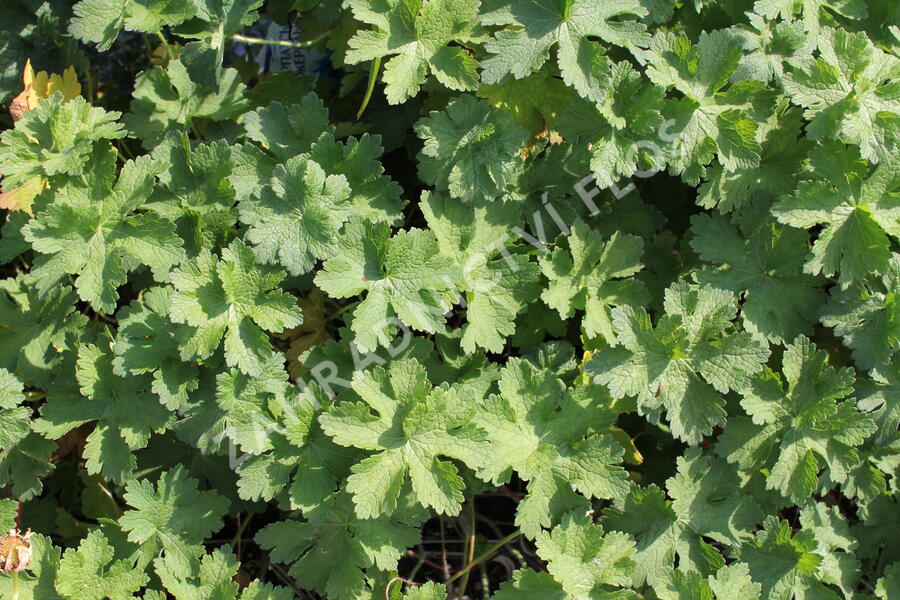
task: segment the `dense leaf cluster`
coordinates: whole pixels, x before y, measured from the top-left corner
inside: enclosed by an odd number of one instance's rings
[[[0,101],[14,101],[26,59],[53,73],[74,65],[85,96],[31,90],[32,106],[0,126],[3,216],[0,263],[0,529],[32,528],[33,561],[18,575],[0,574],[0,597],[27,600],[289,600],[444,600],[463,597],[502,600],[700,599],[707,600],[897,600],[900,589],[900,4],[889,0],[143,0],[7,0],[0,7]],[[264,55],[291,46],[329,52],[329,66],[321,71],[264,73]],[[260,18],[299,27],[301,42],[268,43],[253,36]]]

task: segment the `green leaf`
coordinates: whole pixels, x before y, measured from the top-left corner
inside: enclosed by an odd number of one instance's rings
[[[545,132],[555,122],[558,115],[568,104],[573,95],[563,82],[542,69],[522,79],[506,79],[500,84],[481,84],[475,94],[480,98],[485,98],[494,106],[503,110],[511,116],[514,122],[523,127],[533,136],[538,136]]]
[[[354,600],[365,586],[365,570],[395,570],[401,554],[420,540],[418,511],[402,508],[399,514],[382,516],[375,518],[359,518],[354,512],[354,506],[349,495],[341,493],[335,496],[328,502],[308,512],[306,521],[284,520],[269,524],[257,533],[255,540],[261,547],[270,551],[270,560],[280,563],[292,563],[290,574],[302,588],[313,589],[325,596],[337,600]],[[384,596],[383,588],[375,591],[375,597]]]
[[[47,403],[41,407],[41,418],[34,423],[34,430],[50,439],[57,439],[81,424],[95,421],[94,429],[87,437],[84,453],[87,471],[122,484],[136,468],[135,450],[146,447],[153,432],[159,433],[168,429],[175,417],[151,394],[151,379],[146,376],[121,377],[115,374],[114,364],[115,356],[110,348],[111,340],[103,335],[98,345],[84,343],[78,349],[78,358],[75,373],[81,395],[51,395]]]
[[[733,563],[718,570],[715,574],[705,578],[699,573],[695,571],[669,570],[665,578],[656,585],[654,589],[661,600],[759,600],[762,587],[751,579],[747,565],[743,563]]]
[[[900,160],[896,155],[871,171],[855,148],[829,142],[819,146],[810,153],[810,162],[814,170],[813,178],[801,182],[794,195],[781,198],[771,210],[779,221],[795,227],[808,228],[821,226],[822,230],[814,244],[804,270],[811,274],[836,275],[842,290],[862,282],[870,272],[887,273],[892,254],[891,239],[900,237]]]
[[[180,565],[169,555],[154,560],[154,569],[168,592],[178,600],[233,600],[237,599],[238,583],[232,580],[237,573],[239,565],[234,555],[221,549],[217,549],[197,559],[192,557],[189,573],[180,573]]]
[[[241,83],[240,76],[235,69],[224,69],[221,79],[215,87],[207,87],[193,82],[182,60],[169,61],[167,69],[156,67],[143,72],[137,77],[129,114],[125,114],[124,121],[130,135],[141,139],[145,148],[153,148],[163,140],[169,131],[188,131],[194,119],[200,118],[222,122],[234,119],[250,107],[245,95],[245,86]]]
[[[633,559],[635,552],[635,543],[627,534],[616,532],[604,533],[602,528],[592,522],[590,517],[583,514],[570,513],[563,517],[561,524],[549,532],[541,532],[536,538],[538,555],[548,563],[548,570],[572,600],[584,599],[589,600],[597,598],[620,599],[637,598],[636,594],[629,590],[613,591],[614,588],[630,585],[636,564]]]
[[[686,36],[660,32],[654,36],[647,55],[649,64],[646,74],[653,83],[664,88],[673,87],[685,97],[669,105],[668,116],[675,121],[665,130],[672,143],[665,148],[671,170],[689,183],[696,184],[705,173],[707,164],[716,156],[725,169],[730,172],[759,165],[761,148],[757,137],[758,121],[771,110],[772,96],[760,82],[745,81],[728,85],[729,79],[737,69],[742,53],[740,38],[730,31],[701,32],[697,45],[692,45]]]
[[[21,500],[27,500],[41,492],[43,485],[41,479],[54,468],[49,459],[55,449],[54,445],[31,431],[31,408],[22,405],[25,399],[22,393],[23,387],[17,378],[7,370],[0,368],[0,485],[8,485],[12,496]]]
[[[112,349],[116,356],[113,362],[115,373],[123,377],[148,373],[153,373],[152,390],[167,408],[176,410],[186,404],[190,393],[198,388],[198,376],[196,367],[180,358],[179,351],[185,327],[172,324],[168,317],[172,293],[171,288],[157,288],[148,289],[139,301],[134,301],[117,313],[119,328]]]
[[[726,416],[722,394],[747,387],[752,375],[760,370],[769,353],[767,345],[745,332],[732,332],[732,324],[736,311],[733,295],[725,290],[676,282],[665,293],[664,314],[654,327],[646,310],[631,306],[617,307],[612,310],[612,324],[620,346],[604,348],[594,354],[585,371],[597,382],[607,386],[614,398],[637,396],[639,411],[656,420],[664,407],[674,436],[694,445],[711,432],[714,425],[723,424]]]
[[[23,234],[34,250],[41,254],[32,271],[39,293],[45,294],[56,287],[69,275],[77,275],[75,286],[79,296],[99,312],[113,313],[119,296],[118,288],[127,282],[127,274],[141,264],[149,266],[155,279],[161,282],[167,281],[170,269],[185,258],[182,241],[174,232],[172,223],[152,212],[135,212],[151,195],[160,165],[146,157],[126,162],[116,180],[114,176],[115,153],[98,147],[92,158],[89,176],[74,180],[52,193],[53,202],[23,229]]]
[[[824,16],[839,15],[855,21],[865,17],[867,12],[866,2],[861,0],[756,0],[753,7],[754,12],[771,19],[779,17],[785,20],[790,20],[801,14],[803,24],[809,36],[814,38],[819,35],[821,23],[827,22]]]
[[[387,99],[390,104],[399,104],[415,96],[430,72],[443,86],[453,90],[474,90],[477,86],[476,60],[472,57],[467,45],[478,40],[480,35],[476,17],[479,6],[477,0],[353,0],[349,3],[356,19],[373,26],[372,30],[360,30],[350,40],[345,60],[351,64],[392,56],[385,64],[383,77]]]
[[[621,465],[623,449],[612,437],[602,432],[613,424],[616,415],[608,408],[609,398],[596,387],[567,388],[553,372],[521,359],[513,358],[504,369],[499,384],[500,394],[488,396],[479,410],[475,422],[491,435],[491,451],[479,473],[480,477],[504,484],[514,470],[522,480],[529,481],[528,494],[518,507],[516,522],[529,537],[555,523],[569,510],[582,504],[583,500],[575,492],[589,498],[622,498],[628,491],[627,474]]]
[[[797,597],[836,600],[842,597],[817,580],[817,572],[822,562],[822,556],[816,552],[817,545],[812,531],[803,529],[793,537],[790,525],[787,522],[770,515],[764,522],[762,530],[753,539],[739,548],[739,558],[748,565],[751,577],[762,586],[762,600],[790,600]]]
[[[83,42],[95,42],[98,50],[107,51],[116,40],[122,29],[151,33],[160,33],[164,27],[177,25],[194,16],[200,3],[192,1],[176,0],[81,0],[73,6],[74,16],[70,22],[69,33]]]
[[[176,131],[169,134],[153,151],[152,157],[168,166],[157,175],[162,185],[156,188],[150,202],[146,205],[175,223],[189,258],[195,258],[201,250],[226,245],[234,235],[234,228],[237,221],[237,211],[234,207],[235,191],[229,180],[235,166],[232,150],[222,141],[205,144],[191,145],[185,133]]]
[[[679,568],[683,570],[697,571],[702,575],[712,574],[723,566],[723,559],[716,550],[679,519],[671,503],[659,488],[652,484],[646,487],[633,486],[628,496],[604,511],[601,523],[606,530],[612,530],[630,534],[636,541],[636,550],[633,559],[635,565],[632,575],[632,585],[640,587],[646,580],[655,588],[663,587],[668,570],[673,568],[677,557]]]
[[[838,586],[846,597],[851,597],[859,585],[860,562],[857,558],[858,541],[851,533],[848,522],[836,507],[829,507],[819,503],[808,503],[800,512],[800,523],[803,529],[811,531],[818,545],[817,551],[823,558],[816,574],[823,583]]]
[[[737,81],[746,80],[754,80],[767,83],[773,80],[780,86],[783,82],[785,62],[809,54],[815,41],[812,36],[807,36],[802,22],[789,20],[781,21],[769,21],[758,14],[746,13],[749,23],[737,26],[745,53],[732,78]]]
[[[631,277],[642,269],[643,240],[639,237],[617,232],[609,239],[605,240],[582,221],[577,220],[565,240],[566,244],[558,246],[540,258],[541,271],[549,280],[549,284],[541,295],[541,299],[564,319],[571,318],[575,310],[584,310],[583,327],[588,337],[599,337],[612,345],[617,343],[610,316],[611,309],[615,306],[646,303],[649,299],[643,284]]]
[[[242,593],[238,596],[239,585],[235,580],[240,566],[236,557],[222,547],[198,558],[191,558],[189,572],[183,573],[179,572],[180,566],[169,554],[154,560],[154,569],[166,589],[177,600],[244,600],[292,600],[295,594],[290,589],[260,582],[256,580],[243,589]]]
[[[522,164],[519,154],[528,137],[527,132],[515,124],[507,114],[470,95],[462,95],[452,100],[443,112],[434,111],[416,123],[414,128],[418,136],[425,141],[418,159],[419,176],[424,181],[442,191],[448,191],[452,197],[465,201],[482,200],[490,201],[502,195],[518,175]]]
[[[698,204],[705,208],[715,208],[721,212],[730,212],[755,202],[767,202],[772,198],[792,194],[796,187],[796,175],[803,171],[808,150],[813,144],[802,135],[803,121],[801,111],[792,106],[784,99],[780,99],[771,114],[757,124],[756,138],[761,146],[759,164],[742,166],[732,170],[715,163],[709,167],[706,178],[698,190]]]
[[[179,0],[81,0],[73,6],[74,16],[70,22],[69,33],[83,42],[96,42],[98,51],[106,51],[111,47],[122,29],[151,33],[160,33],[164,27],[177,25],[196,15],[199,2]]]
[[[223,81],[222,66],[226,44],[229,37],[257,21],[258,17],[257,10],[263,5],[263,0],[192,0],[195,12],[191,14],[192,19],[176,30],[181,35],[203,41],[187,44],[181,51],[180,58],[190,74],[192,80],[208,87],[215,88]]]
[[[6,221],[0,228],[0,261],[6,262],[10,262],[29,249],[29,245],[22,236],[21,230],[30,218],[30,214],[23,210],[7,213]]]
[[[778,343],[793,339],[798,335],[812,335],[813,316],[824,300],[824,293],[816,286],[822,282],[802,272],[809,237],[805,231],[781,225],[768,215],[768,209],[764,204],[741,213],[736,226],[721,216],[701,214],[691,217],[693,237],[690,242],[693,249],[707,264],[695,275],[699,282],[731,291],[742,296],[742,320],[745,330],[772,343]]]
[[[86,42],[96,42],[98,50],[103,51],[108,50],[116,39],[123,25],[128,0],[80,0],[73,8],[74,15],[69,27],[69,33],[76,38]]]
[[[222,527],[222,517],[228,512],[229,500],[214,491],[199,491],[197,480],[189,477],[182,465],[178,465],[160,474],[156,485],[147,480],[133,480],[128,483],[123,498],[130,507],[119,520],[122,530],[126,532],[130,542],[149,545],[153,554],[163,551],[166,570],[176,577],[184,577],[199,552],[199,544]]]
[[[15,527],[17,517],[19,510],[19,506],[18,502],[11,499],[2,499],[0,502],[0,529],[7,531]],[[9,388],[0,391],[0,396],[8,396]],[[0,380],[6,379],[5,375],[0,374]]]
[[[241,498],[251,500],[269,500],[286,494],[291,507],[308,511],[323,503],[336,490],[338,482],[349,474],[349,468],[357,460],[356,451],[337,446],[323,431],[317,419],[332,401],[319,384],[313,382],[304,391],[294,395],[285,394],[283,398],[273,394],[268,399],[273,421],[264,438],[271,446],[271,450],[251,456],[238,467],[238,493]],[[259,387],[253,381],[248,387]],[[233,407],[239,409],[240,405],[234,403]]]
[[[827,355],[803,336],[799,336],[785,351],[783,362],[784,379],[768,366],[743,390],[741,404],[753,421],[738,416],[720,439],[718,447],[721,454],[744,470],[767,469],[766,488],[775,490],[798,504],[816,490],[823,459],[831,481],[844,482],[847,472],[860,461],[855,447],[875,432],[876,425],[848,401],[838,402],[853,392],[854,374],[849,368],[837,370],[827,364]]]
[[[236,366],[241,372],[253,376],[261,374],[264,364],[274,353],[266,331],[274,333],[300,325],[302,319],[300,310],[292,296],[277,287],[284,277],[284,272],[277,268],[256,264],[252,249],[236,238],[228,247],[221,250],[221,260],[203,250],[196,259],[185,263],[173,272],[171,277],[174,288],[169,309],[172,322],[188,324],[192,329],[181,349],[182,360],[209,358],[224,340],[225,361],[228,366]]]
[[[856,387],[857,406],[861,411],[868,412],[870,416],[877,424],[878,430],[874,437],[875,443],[882,446],[889,446],[894,439],[899,436],[898,427],[900,423],[900,403],[892,401],[900,392],[900,358],[896,358],[883,369],[877,369],[872,372],[872,379],[859,381]]]
[[[502,582],[498,591],[491,597],[495,600],[568,600],[568,595],[549,573],[543,572],[536,572],[530,569],[523,568],[513,572],[513,580]]]
[[[126,30],[153,33],[161,31],[166,26],[175,26],[195,16],[197,9],[198,3],[192,1],[188,2],[181,0],[127,0],[126,13],[124,24]]]
[[[45,178],[59,176],[53,183],[63,183],[98,167],[91,161],[93,149],[107,146],[103,140],[116,139],[126,136],[118,121],[119,112],[107,112],[101,108],[91,106],[80,96],[65,103],[62,93],[56,93],[25,113],[12,129],[5,130],[0,137],[0,171],[3,175],[3,190],[9,192],[35,178]]]
[[[431,230],[435,234],[441,253],[450,258],[462,274],[460,287],[465,294],[467,323],[463,328],[461,343],[465,352],[475,352],[478,346],[490,352],[501,352],[507,337],[515,331],[515,318],[539,294],[539,274],[537,265],[526,255],[511,253],[506,243],[511,241],[509,223],[518,221],[520,209],[512,203],[475,201],[463,204],[436,193],[425,192],[419,205]]]
[[[18,373],[25,382],[48,377],[60,359],[61,352],[67,348],[66,333],[82,330],[88,320],[75,310],[76,292],[69,286],[58,286],[52,289],[42,298],[35,288],[33,279],[25,274],[0,281],[0,367]]]
[[[218,374],[216,378],[216,403],[224,412],[225,435],[245,452],[258,454],[272,449],[272,432],[278,428],[277,418],[285,403],[288,390],[288,376],[285,370],[283,357],[279,354],[273,354],[262,366],[260,371],[251,377],[234,368]]]
[[[338,444],[372,451],[371,455],[356,464],[347,480],[347,491],[352,494],[358,518],[374,518],[393,513],[399,504],[404,483],[408,475],[416,500],[422,505],[450,515],[459,514],[465,485],[457,467],[443,457],[455,459],[475,470],[483,465],[488,447],[484,432],[473,423],[476,405],[472,390],[463,386],[432,387],[421,364],[413,358],[392,363],[389,371],[380,367],[354,373],[352,386],[363,402],[340,402],[318,417],[322,428]]]
[[[702,453],[699,448],[689,448],[677,461],[677,474],[666,481],[666,486],[672,501],[672,507],[682,521],[698,534],[724,544],[735,545],[750,537],[756,526],[765,514],[754,501],[751,493],[735,467],[712,455]]]
[[[853,357],[857,365],[864,371],[889,365],[892,357],[896,355],[900,338],[900,256],[893,254],[888,269],[880,278],[873,275],[866,280],[843,290],[833,288],[828,301],[820,312],[821,322],[835,331],[853,351]]]
[[[584,97],[597,101],[601,100],[606,63],[604,46],[596,43],[595,39],[634,51],[647,46],[649,39],[644,24],[634,18],[647,15],[648,11],[638,0],[627,0],[611,3],[594,0],[551,0],[543,2],[532,2],[524,0],[487,0],[482,3],[480,19],[484,25],[503,26],[484,46],[491,55],[483,61],[482,80],[489,84],[499,83],[507,74],[519,79],[540,68],[549,58],[551,48],[556,47],[558,64],[564,81]]]
[[[179,32],[187,37],[202,38],[210,38],[214,47],[217,42],[223,43],[224,39],[239,31],[244,27],[251,25],[258,19],[257,9],[263,4],[262,0],[191,0],[196,8],[196,15],[201,23],[193,23]]]
[[[804,116],[810,122],[806,131],[812,139],[830,140],[838,138],[845,142],[858,145],[862,157],[874,163],[893,160],[900,137],[896,124],[900,114],[897,104],[897,90],[900,83],[900,59],[875,47],[864,33],[824,27],[818,38],[819,58],[807,56],[789,62],[789,69],[784,78],[784,87],[793,102],[805,108]]]
[[[330,258],[337,250],[340,230],[351,214],[350,191],[346,178],[342,175],[327,175],[316,162],[301,156],[290,159],[284,164],[276,166],[270,185],[263,188],[258,199],[252,197],[243,201],[240,206],[241,221],[249,227],[245,238],[254,245],[255,256],[264,264],[280,264],[292,275],[300,275],[311,270],[318,260]]]
[[[303,97],[298,104],[285,105],[279,102],[273,102],[267,107],[248,113],[244,119],[244,127],[248,138],[257,142],[274,155],[278,162],[284,162],[293,157],[310,151],[314,142],[324,134],[333,134],[333,128],[329,123],[328,110],[321,99],[314,93],[310,92]]]
[[[56,576],[56,589],[63,597],[73,600],[124,600],[133,598],[133,593],[139,590],[148,580],[148,576],[126,559],[114,560],[114,548],[100,530],[94,530],[76,548],[67,549],[60,562]]]
[[[332,133],[326,132],[320,136],[312,146],[308,154],[311,159],[320,165],[329,176],[345,176],[350,188],[350,202],[352,206],[353,214],[370,221],[394,224],[400,219],[402,206],[400,186],[384,173],[385,169],[380,160],[383,153],[380,136],[365,134],[359,137],[348,137],[344,143],[336,141]]]
[[[293,600],[295,597],[294,591],[289,588],[279,586],[275,586],[269,583],[261,583],[258,579],[253,581],[246,587],[242,591],[239,600]]]
[[[378,159],[383,153],[380,136],[365,134],[359,137],[350,137],[344,142],[335,140],[335,128],[329,124],[328,111],[321,99],[313,93],[308,93],[296,104],[286,106],[276,101],[245,116],[244,125],[248,137],[270,152],[273,157],[245,146],[240,150],[248,164],[236,169],[242,180],[241,185],[251,188],[256,195],[269,182],[276,166],[302,154],[314,161],[330,176],[344,176],[349,184],[353,212],[364,219],[392,223],[397,220],[401,208],[400,187],[384,174],[384,168]]]
[[[895,600],[899,597],[897,592],[900,591],[900,562],[889,565],[885,570],[885,576],[878,580],[876,590],[876,594],[880,600]]]
[[[900,503],[893,494],[882,494],[868,505],[863,522],[855,525],[852,529],[852,533],[859,541],[859,547],[858,556],[866,558],[873,558],[877,556],[885,565],[900,560],[900,554],[893,542],[900,531],[900,510]]]
[[[323,268],[315,277],[316,284],[329,295],[336,298],[348,298],[367,292],[353,312],[352,329],[356,336],[355,343],[363,350],[374,350],[380,346],[388,346],[401,325],[432,333],[444,328],[444,316],[458,299],[455,291],[460,275],[458,268],[440,254],[437,240],[431,231],[416,229],[398,232],[391,238],[389,226],[352,220],[345,225],[337,253],[325,262]]]
[[[599,186],[604,188],[612,186],[621,178],[628,178],[640,170],[641,174],[659,171],[664,167],[665,154],[657,142],[659,129],[663,122],[665,90],[649,83],[627,61],[613,64],[604,82],[604,92],[599,102],[577,99],[563,111],[554,125],[568,142],[587,144],[591,151],[591,169]]]

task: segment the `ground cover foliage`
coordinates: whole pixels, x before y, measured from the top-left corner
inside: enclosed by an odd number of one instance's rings
[[[0,164],[3,218],[0,254],[0,484],[0,597],[25,600],[370,600],[604,600],[896,600],[900,595],[900,434],[900,4],[889,0],[6,0],[0,11]],[[267,53],[292,52],[306,72],[267,70]],[[288,38],[266,39],[268,22],[291,27]]]

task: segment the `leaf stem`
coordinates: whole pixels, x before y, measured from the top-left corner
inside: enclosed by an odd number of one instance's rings
[[[474,554],[476,538],[476,521],[475,514],[474,497],[469,501],[468,511],[469,515],[468,550],[466,560],[466,567],[474,561]],[[468,585],[470,575],[470,571],[466,571],[460,584],[458,590],[457,597],[462,598]]]
[[[417,556],[414,552],[411,554],[417,558],[417,562],[416,564],[409,573],[408,579],[414,580],[418,572],[421,568],[426,562],[425,553],[424,549],[420,543],[419,548],[419,552]]]
[[[356,115],[356,119],[359,120],[366,108],[372,96],[380,67],[381,61],[380,56],[372,60],[366,91],[360,107]]]
[[[235,34],[229,37],[232,40],[247,44],[266,45],[297,48],[306,48],[314,45],[326,37],[330,32],[326,31],[311,39],[301,42],[296,42],[284,40],[272,40],[250,37],[239,34]]]
[[[521,529],[517,529],[491,546],[476,559],[468,564],[461,570],[448,579],[444,584],[450,584],[455,580],[463,576],[477,566],[491,558],[498,550],[511,541],[522,535]]]
[[[325,321],[328,322],[332,321],[346,312],[356,307],[358,303],[356,302],[352,302],[340,308],[330,315],[326,316]]]
[[[450,570],[447,558],[444,526],[443,515],[439,514],[438,516],[440,529],[441,555],[442,560],[441,562],[444,578],[445,580],[449,580],[450,574]]]
[[[385,588],[385,600],[390,600],[390,590],[394,583],[399,582],[405,583],[409,585],[415,586],[419,586],[420,584],[410,580],[398,576],[391,579],[387,584]]]
[[[116,148],[124,160],[134,159],[134,156],[123,139],[118,142],[118,145],[114,145],[113,147]]]
[[[89,66],[84,72],[85,79],[87,88],[86,92],[88,104],[93,104],[95,99],[95,87],[93,77]]]
[[[157,35],[164,47],[167,60],[168,61],[174,60],[174,53],[168,41],[165,37],[162,31],[158,31]]]
[[[193,118],[190,118],[189,121],[191,130],[196,138],[198,142],[203,142],[204,138],[201,133],[199,128]]]
[[[242,519],[238,514],[238,529],[231,543],[232,548],[236,548],[236,553],[239,559],[241,555],[241,542],[243,534],[252,519],[252,514],[248,514],[246,518]]]

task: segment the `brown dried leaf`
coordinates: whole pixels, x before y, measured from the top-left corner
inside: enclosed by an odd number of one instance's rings
[[[302,309],[303,322],[299,327],[287,331],[278,336],[282,339],[292,340],[286,354],[290,376],[295,379],[302,374],[303,368],[299,360],[300,356],[313,347],[323,345],[329,338],[326,328],[325,310],[325,297],[321,290],[314,288],[307,297],[298,299],[298,303]]]

